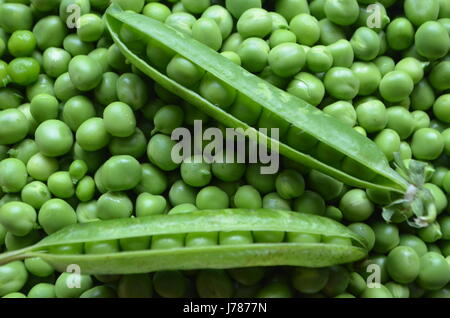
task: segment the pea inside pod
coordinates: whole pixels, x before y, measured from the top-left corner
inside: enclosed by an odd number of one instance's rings
[[[257,139],[272,148],[277,147],[280,154],[299,163],[332,176],[349,185],[365,188],[380,189],[406,194],[411,185],[411,174],[409,170],[401,176],[390,167],[387,158],[374,143],[343,123],[339,122],[302,100],[275,87],[250,73],[228,59],[187,35],[176,31],[172,28],[154,19],[131,12],[125,12],[113,4],[106,13],[106,23],[116,45],[131,63],[167,90],[181,97],[207,114],[228,127],[248,129],[282,127],[279,131],[281,140],[289,139],[287,135],[291,128],[303,131],[317,141],[317,146],[306,154],[292,144],[281,142],[258,131],[254,135]],[[212,76],[217,80],[217,85],[224,87],[234,95],[227,103],[233,102],[238,103],[244,99],[252,102],[244,104],[256,111],[250,123],[233,115],[234,106],[230,105],[231,113],[225,111],[205,95],[200,96],[196,89],[203,77]],[[156,69],[158,62],[129,48],[120,38],[120,30],[125,24],[129,30],[144,34],[147,41],[168,48],[164,51],[176,53],[167,65],[167,74],[162,73],[163,68]],[[353,90],[344,96],[351,99],[358,92],[359,81],[351,70],[346,70],[346,82]],[[428,209],[432,209],[431,202],[415,213],[423,224],[434,221],[434,215],[428,216]],[[354,166],[360,166],[366,169],[347,169],[341,165],[349,161],[355,162]],[[341,68],[334,68],[327,73],[326,85]],[[412,207],[413,201],[423,201],[419,195],[408,196],[408,205]],[[389,207],[391,214],[402,207],[395,204]],[[339,160],[327,161],[328,156]],[[421,188],[416,193],[427,192]],[[372,172],[360,174],[360,170]],[[430,193],[424,195],[429,199]],[[258,127],[250,127],[256,123]],[[251,38],[244,41],[256,40]]]
[[[62,271],[70,264],[77,263],[84,274],[120,274],[143,273],[164,270],[181,270],[207,268],[230,268],[286,265],[312,267],[322,267],[355,261],[364,257],[367,251],[363,239],[349,229],[335,221],[315,215],[265,209],[250,210],[246,209],[227,209],[223,210],[208,210],[133,218],[119,219],[93,222],[69,226],[43,239],[35,245],[19,250],[3,254],[0,258],[0,264],[31,257],[40,257],[55,268]],[[118,241],[155,238],[177,238],[198,233],[204,237],[218,232],[222,239],[205,245],[201,244],[185,245],[183,238],[181,245],[135,250],[118,251]],[[285,241],[251,243],[251,237],[258,233],[266,233],[288,232],[292,235],[285,235]],[[75,250],[66,254],[55,253],[60,246],[80,245],[84,244],[88,253],[95,246],[99,246],[94,254],[82,254]],[[102,248],[108,241],[108,246],[115,242],[115,248],[106,250]],[[240,238],[245,232],[248,239],[244,240]],[[225,236],[229,238],[232,233],[233,241],[225,240]],[[307,237],[315,237],[315,240],[308,240]],[[103,249],[107,254],[98,254]]]

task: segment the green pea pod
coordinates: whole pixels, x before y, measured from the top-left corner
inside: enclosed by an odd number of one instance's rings
[[[166,215],[155,215],[146,217],[119,219],[86,223],[69,226],[43,239],[33,246],[0,255],[0,265],[11,261],[33,257],[40,257],[60,271],[65,271],[68,265],[77,263],[83,274],[118,274],[141,273],[164,270],[179,270],[213,268],[233,268],[259,266],[276,266],[283,265],[313,267],[323,267],[356,261],[366,256],[367,248],[363,239],[340,223],[320,216],[293,212],[264,209],[253,210],[239,209],[225,209]],[[159,250],[124,251],[107,254],[74,254],[64,255],[51,253],[52,248],[59,246],[74,245],[82,243],[114,240],[162,235],[214,232],[222,231],[282,231],[323,236],[323,242],[317,243],[262,243],[231,245],[219,245],[200,247],[187,247]],[[327,241],[327,237],[345,239],[353,244],[341,245]]]
[[[412,174],[408,171],[401,175],[391,168],[387,159],[375,143],[325,113],[302,100],[274,86],[252,74],[208,47],[185,34],[152,18],[128,11],[122,11],[119,6],[112,4],[105,14],[105,21],[113,39],[129,62],[169,91],[187,101],[227,127],[240,128],[250,133],[249,137],[278,151],[287,158],[336,178],[349,185],[356,187],[389,191],[405,196],[405,200],[396,202],[388,208],[388,212],[383,214],[386,218],[395,214],[403,213],[405,209],[413,211],[417,218],[411,224],[420,228],[434,221],[435,216],[432,212],[428,215],[428,204],[416,204],[423,200],[422,189],[408,177]],[[196,92],[183,86],[148,64],[145,57],[136,55],[120,38],[120,29],[124,25],[146,37],[148,41],[157,41],[222,81],[259,106],[277,120],[277,127],[291,126],[305,132],[338,154],[349,159],[350,164],[355,172],[351,174],[347,170],[321,161],[313,154],[306,154],[260,132],[204,98]],[[374,172],[361,174],[376,176],[369,180],[364,176],[357,176],[358,172],[369,171]],[[422,209],[412,208],[413,205],[423,207]]]

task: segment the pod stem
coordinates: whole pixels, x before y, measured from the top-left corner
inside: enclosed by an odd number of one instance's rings
[[[3,265],[17,260],[21,260],[27,258],[27,253],[28,251],[29,253],[33,246],[5,253],[0,253],[0,265]]]
[[[422,228],[427,227],[436,220],[437,213],[435,201],[431,191],[424,186],[428,178],[435,170],[427,163],[414,160],[404,161],[401,157],[399,153],[394,154],[396,168],[399,173],[410,183],[403,197],[393,202],[384,208],[382,215],[387,222],[392,222],[393,217],[404,217],[410,226],[417,228]]]

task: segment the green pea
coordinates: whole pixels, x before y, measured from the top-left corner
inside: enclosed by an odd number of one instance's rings
[[[80,94],[80,92],[74,85],[71,80],[68,72],[66,72],[59,76],[56,80],[54,84],[54,94],[58,99],[62,101],[66,101],[72,97],[73,97]]]
[[[61,255],[67,255],[82,254],[84,245],[83,243],[75,243],[77,244],[63,245],[59,245],[51,247],[49,250],[51,253]]]
[[[7,69],[9,76],[13,82],[19,85],[25,86],[33,83],[37,81],[40,71],[40,66],[36,59],[29,57],[18,57],[13,60],[8,64]]]
[[[151,280],[148,274],[132,274],[130,275],[123,275],[120,279],[118,284],[117,293],[120,298],[151,298],[153,293],[153,285]]]
[[[448,79],[450,78],[450,61],[442,61],[434,66],[431,71],[429,75],[429,79],[430,83],[436,90],[441,91],[448,89],[450,86],[448,83]]]
[[[403,17],[400,17],[395,19],[388,25],[386,33],[388,45],[394,50],[400,51],[409,48],[414,42],[414,28],[411,22],[407,19]]]
[[[60,199],[50,199],[44,203],[39,211],[38,218],[39,223],[47,234],[53,233],[66,226],[77,223],[77,218],[76,214],[74,210],[67,202]]]
[[[303,45],[312,46],[317,43],[320,38],[321,29],[319,23],[317,19],[309,14],[301,13],[292,18],[289,24],[290,30],[295,34],[297,42]]]
[[[20,141],[25,138],[28,133],[30,127],[26,117],[20,110],[14,109],[8,109],[0,111],[0,144],[5,145],[13,144]]]
[[[54,196],[59,198],[66,199],[71,198],[75,193],[75,188],[73,183],[72,178],[68,172],[64,171],[56,172],[49,176],[47,183],[48,187],[50,191]]]
[[[256,296],[258,298],[289,298],[293,297],[291,289],[287,283],[281,282],[273,282],[266,285],[260,290],[259,291]],[[242,288],[241,288],[237,291],[242,290]]]
[[[364,61],[370,61],[376,58],[380,49],[381,43],[377,33],[371,29],[367,27],[359,27],[354,33],[350,41],[354,51],[355,56],[360,59]]]
[[[391,250],[387,258],[387,262],[386,264],[389,275],[397,282],[402,284],[406,284],[410,283],[414,281],[418,275],[420,270],[420,259],[416,252],[413,248],[405,246],[399,246]]]
[[[166,200],[163,196],[157,195],[153,195],[149,193],[142,193],[137,197],[136,204],[136,217],[151,215],[156,214],[163,214],[167,208],[167,204]]]
[[[145,81],[139,76],[135,74],[131,73],[125,73],[120,76],[116,82],[116,86],[117,96],[120,101],[128,105],[135,111],[143,107],[147,103],[148,99],[148,90]]]
[[[262,4],[261,5],[261,0],[253,0],[247,1],[244,3],[238,0],[226,0],[226,9],[237,19],[246,11],[249,9],[254,8],[261,8]]]
[[[81,124],[76,132],[76,141],[83,150],[88,151],[93,151],[100,150],[108,144],[110,140],[110,136],[107,131],[103,119],[98,117],[93,117],[86,120]]]
[[[151,2],[147,4],[146,4],[143,9],[142,14],[149,17],[161,21],[159,22],[164,22],[166,19],[171,13],[170,8],[169,8],[164,4],[157,2]]]
[[[86,254],[106,254],[115,253],[119,251],[120,250],[119,245],[119,241],[117,240],[107,240],[103,241],[87,242],[84,245],[84,249]]]
[[[19,250],[26,247],[30,246],[36,243],[42,238],[40,234],[37,230],[32,230],[30,233],[24,236],[16,236],[9,232],[6,233],[5,240],[5,246],[7,251],[10,251]]]
[[[22,261],[15,261],[4,265],[0,266],[0,296],[4,296],[10,293],[17,292],[22,289],[26,282],[28,277],[28,273]]]
[[[97,201],[91,200],[93,201],[83,202],[78,204],[76,209],[77,219],[79,223],[85,223],[97,221],[99,220],[98,215],[98,208]]]
[[[365,96],[373,94],[377,89],[382,78],[381,73],[375,64],[370,62],[369,63],[365,62],[356,62],[352,65],[351,69],[360,82],[360,85],[358,95],[362,95]]]
[[[396,131],[391,129],[385,129],[379,133],[375,138],[374,140],[375,142],[381,150],[386,156],[389,161],[393,160],[394,156],[394,153],[399,151],[400,145],[400,137]]]
[[[289,93],[298,97],[304,100],[314,106],[318,106],[324,97],[325,93],[325,89],[324,85],[320,79],[313,75],[305,72],[299,72],[290,83],[287,89]]]
[[[253,242],[253,237],[250,231],[231,231],[229,232],[220,232],[219,235],[219,244],[222,245],[235,245],[248,244],[252,244]]]
[[[432,0],[427,2],[423,2],[415,0],[405,0],[404,5],[404,11],[406,16],[415,26],[419,26],[427,21],[432,20],[437,20],[439,13],[439,0]]]
[[[337,198],[343,189],[343,183],[342,183],[335,179],[316,170],[311,170],[308,177],[307,184],[310,188],[318,193],[327,201]]]
[[[56,78],[68,71],[68,68],[71,58],[70,54],[66,51],[60,48],[50,47],[45,50],[43,54],[43,69],[48,76]]]
[[[305,182],[303,176],[297,172],[293,170],[288,169],[279,173],[276,179],[275,184],[276,189],[278,194],[284,199],[291,199],[296,198],[300,196],[304,193],[305,189]]]
[[[206,232],[204,233],[188,233],[186,236],[185,241],[186,247],[197,247],[214,246],[218,244],[219,237],[219,233],[215,232]]]
[[[57,99],[53,96],[48,94],[39,94],[34,96],[30,104],[30,111],[34,119],[39,123],[52,119],[57,119],[59,110],[59,103]]]
[[[126,62],[125,58],[116,44],[112,44],[108,49],[108,62],[110,66],[114,69],[118,71],[124,72],[128,70],[130,68],[129,67]]]
[[[340,67],[334,67],[326,73],[324,80],[324,85],[328,93],[334,97],[338,99],[347,100],[351,100],[358,94],[360,86],[359,80],[351,69],[344,68]]]
[[[42,51],[50,47],[60,47],[67,33],[66,27],[62,20],[57,16],[48,16],[41,19],[35,24],[33,28],[33,32],[36,38],[37,45]]]
[[[102,79],[99,85],[95,89],[95,97],[98,102],[103,105],[106,106],[118,100],[117,93],[117,82],[120,76],[113,72],[107,72],[102,75]]]
[[[167,234],[163,235],[156,235],[152,237],[151,245],[151,249],[168,249],[181,248],[184,246],[184,242],[185,234]]]
[[[244,40],[244,39],[238,32],[231,34],[224,42],[222,47],[222,51],[228,51],[237,52],[238,49]]]
[[[394,248],[399,245],[399,232],[397,226],[390,224],[376,223],[371,226],[375,234],[375,240],[374,251],[380,253],[386,253]]]
[[[210,18],[206,18],[202,17],[195,22],[192,26],[192,37],[198,41],[208,46],[217,52],[222,46],[222,35],[219,27],[215,21]]]
[[[385,105],[381,101],[377,100],[369,100],[360,104],[356,108],[356,112],[359,125],[363,127],[366,131],[370,133],[379,131],[385,128],[388,121],[388,117]]]
[[[449,282],[450,278],[450,270],[449,266],[447,262],[443,256],[437,253],[433,252],[429,252],[420,257],[420,271],[417,280],[419,286],[426,290],[437,290],[442,288]]]
[[[197,195],[195,200],[195,204],[200,210],[207,209],[223,209],[229,207],[229,197],[224,191],[219,188],[215,186],[209,186],[200,190]]]
[[[251,185],[258,190],[261,194],[265,194],[271,192],[275,190],[275,182],[276,176],[271,174],[261,174],[261,165],[257,164],[252,164],[247,166],[245,177],[246,182]]]
[[[89,13],[90,14],[85,14],[80,17],[77,22],[80,25],[77,29],[77,34],[82,41],[87,42],[94,42],[99,40],[104,33],[105,27],[103,20],[99,16],[95,14]]]
[[[33,33],[27,30],[19,30],[21,31],[16,31],[12,34],[8,40],[8,49],[9,53],[15,57],[22,57],[31,55],[35,49],[36,45],[36,39]]]
[[[424,242],[429,243],[433,243],[437,241],[442,238],[442,233],[440,228],[439,223],[435,222],[426,227],[427,228],[422,228],[418,230],[418,235]]]
[[[84,292],[92,287],[93,283],[91,278],[89,275],[85,275],[65,272],[60,275],[57,279],[55,283],[55,293],[57,298],[77,298]],[[71,288],[75,279],[78,284],[79,288]]]
[[[305,64],[307,55],[305,55],[304,49],[299,45],[295,43],[282,43],[273,48],[270,52],[268,58],[269,65],[274,73],[279,76],[284,78],[286,77],[290,77],[298,73],[302,69]]]
[[[214,20],[218,26],[220,30],[221,34],[223,40],[227,39],[231,33],[233,28],[233,22],[231,14],[223,7],[219,5],[212,5],[207,8],[201,15],[202,18],[210,18]]]
[[[266,66],[268,64],[268,60],[270,48],[266,41],[256,37],[251,37],[244,40],[239,46],[236,51],[241,58],[242,66],[249,71],[255,73],[262,71]]]
[[[298,291],[305,294],[313,294],[318,292],[323,289],[326,285],[328,281],[330,273],[329,268],[302,268],[298,267],[293,270],[291,276],[291,280],[294,288]]]
[[[306,190],[303,194],[294,201],[294,210],[303,213],[323,215],[325,212],[325,202],[322,197],[318,194],[312,191]]]
[[[161,271],[155,273],[153,277],[153,285],[155,290],[161,297],[166,298],[179,298],[184,296],[188,293],[189,283],[188,279],[186,279],[180,271]]]
[[[276,2],[275,7],[276,12],[282,15],[287,21],[291,21],[293,18],[299,14],[303,13],[310,14],[308,4],[306,0],[282,0]]]
[[[188,185],[181,180],[178,180],[172,185],[169,191],[169,199],[173,207],[174,206],[175,206],[186,203],[195,204],[197,192],[196,189]]]
[[[35,226],[37,217],[36,212],[32,206],[22,202],[10,202],[3,205],[0,209],[0,223],[4,226],[6,230],[17,236],[24,236],[30,233]]]
[[[59,4],[59,15],[62,21],[69,21],[68,19],[71,14],[73,14],[73,10],[70,10],[70,6],[76,5],[78,7],[80,14],[84,14],[88,13],[91,9],[91,2],[92,2],[96,1],[82,0],[61,0]]]
[[[24,264],[28,272],[36,276],[41,277],[47,277],[53,274],[54,272],[54,268],[40,257],[32,257],[32,258],[25,259]]]
[[[97,286],[87,290],[80,295],[80,298],[117,298],[117,295],[115,290],[110,287],[106,286]]]
[[[429,128],[421,128],[414,133],[411,145],[411,147],[414,157],[420,160],[433,160],[438,158],[442,152],[444,147],[444,141],[442,135],[437,131],[433,129]]]
[[[369,288],[368,286],[361,295],[361,298],[393,298],[393,296],[389,289],[387,288],[383,285],[379,285],[379,287]]]
[[[51,195],[49,190],[45,184],[39,181],[33,181],[24,186],[21,192],[21,197],[22,201],[30,205],[36,209],[38,209],[47,201],[51,199]]]
[[[212,103],[224,109],[229,108],[233,103],[235,99],[236,95],[236,90],[230,86],[214,76],[208,73],[203,78],[200,83],[199,90],[200,94],[206,99]]]
[[[29,298],[56,298],[55,288],[53,284],[45,283],[39,283],[31,288],[28,293],[27,296]]]
[[[232,281],[228,275],[224,270],[220,269],[209,269],[200,271],[196,277],[196,288],[198,295],[202,298],[226,298],[233,297],[234,292],[234,287]]]
[[[145,163],[141,165],[142,172],[142,176],[141,180],[136,187],[136,191],[139,193],[146,192],[156,195],[162,194],[168,187],[168,183],[167,176],[160,170],[156,167],[148,163]]]
[[[36,142],[41,153],[46,156],[55,157],[63,155],[69,152],[73,144],[73,136],[71,131],[69,127],[63,122],[59,120],[55,120],[47,120],[40,124],[36,130],[35,137]]]
[[[19,30],[30,30],[33,25],[33,19],[32,12],[29,6],[19,3],[3,3],[0,7],[0,27],[9,33]]]
[[[333,58],[333,66],[340,67],[351,67],[353,63],[354,57],[354,52],[352,46],[350,42],[344,39],[341,39],[337,41],[328,45],[327,47]]]
[[[142,169],[138,161],[134,158],[130,156],[126,155],[120,155],[118,156],[114,156],[109,159],[103,164],[100,175],[100,179],[106,190],[111,191],[122,191],[132,189],[138,185],[142,177]]]
[[[324,8],[324,12],[327,18],[334,23],[345,26],[350,25],[356,22],[358,18],[359,14],[359,8],[358,4],[356,0],[347,0],[343,1],[333,0],[329,0],[325,2]]]
[[[98,212],[98,217],[103,220],[118,218],[125,218],[130,217],[133,211],[133,205],[131,201],[126,194],[119,192],[109,192],[100,196],[97,202]]]
[[[14,158],[8,158],[0,161],[0,185],[2,192],[9,193],[20,192],[27,182],[27,176],[28,176],[26,167],[24,163],[18,159]]]
[[[68,71],[70,79],[75,87],[81,91],[88,91],[92,90],[97,87],[100,83],[102,79],[102,70],[99,64],[95,62],[93,58],[86,55],[80,55],[73,57],[69,64]]]
[[[238,208],[257,209],[262,207],[262,200],[261,196],[257,190],[253,187],[249,185],[245,185],[240,187],[239,187],[234,195],[234,205],[237,209]]]
[[[371,216],[374,211],[374,207],[368,198],[366,192],[362,190],[358,189],[354,189],[345,193],[340,202],[339,207],[343,214],[344,218],[350,221],[357,222],[363,221],[367,219]]]
[[[415,35],[415,43],[418,53],[426,58],[431,60],[435,60],[443,57],[449,52],[450,46],[450,36],[444,26],[438,22],[434,21],[427,21],[419,27]],[[440,39],[437,41],[430,41],[430,39]]]
[[[41,153],[37,153],[31,157],[26,166],[26,169],[29,175],[33,178],[40,181],[47,181],[48,177],[53,173],[57,171],[59,166],[58,161],[54,158],[45,156]]]
[[[191,87],[198,83],[204,74],[204,70],[194,64],[188,60],[178,55],[176,55],[169,63],[167,66],[167,75],[179,83],[187,87]]]
[[[284,29],[278,29],[273,32],[272,33],[269,39],[269,44],[271,48],[273,48],[280,44],[285,43],[296,43],[296,35],[292,32],[288,30]]]
[[[259,8],[250,8],[242,13],[239,18],[237,22],[237,31],[245,38],[254,37],[263,38],[267,36],[272,30],[272,19],[270,14],[265,9]]]
[[[130,10],[139,13],[141,12],[144,6],[145,2],[144,0],[112,0],[112,3],[115,3],[119,5],[124,10]]]
[[[352,104],[348,102],[342,101],[338,101],[323,108],[323,111],[328,114],[334,117],[340,121],[348,126],[353,127],[355,126],[357,118],[355,110]]]

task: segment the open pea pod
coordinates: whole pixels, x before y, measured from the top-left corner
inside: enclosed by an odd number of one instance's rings
[[[65,271],[68,265],[75,264],[79,266],[83,274],[117,274],[142,273],[163,270],[179,270],[213,268],[233,268],[259,266],[276,266],[283,265],[313,267],[322,267],[351,262],[361,259],[367,254],[366,243],[362,238],[338,222],[319,216],[293,212],[264,209],[253,210],[237,209],[199,211],[186,213],[111,220],[72,225],[46,237],[36,244],[21,250],[14,251],[0,255],[0,265],[11,261],[33,257],[40,257],[60,271]],[[277,243],[260,243],[236,245],[218,245],[199,247],[185,247],[169,249],[152,249],[136,251],[124,251],[108,254],[75,254],[65,255],[51,253],[53,247],[91,242],[163,235],[218,232],[227,232],[229,231],[279,231],[318,235],[324,238],[346,239],[347,244],[325,243],[328,241],[312,243],[285,242]]]
[[[244,69],[208,47],[185,34],[156,20],[130,11],[123,11],[119,6],[112,4],[105,14],[106,23],[114,41],[128,61],[167,90],[187,101],[227,127],[240,128],[248,132],[249,138],[275,149],[284,156],[294,161],[327,174],[351,186],[393,192],[400,198],[387,207],[383,216],[388,221],[400,216],[409,221],[410,217],[416,216],[410,224],[417,227],[423,227],[434,221],[436,216],[433,199],[428,190],[422,187],[425,181],[424,164],[417,162],[413,165],[419,168],[412,171],[408,169],[400,174],[390,167],[388,160],[374,142],[327,114],[296,97],[274,86]],[[233,89],[247,100],[261,108],[266,117],[271,118],[282,126],[288,126],[300,132],[305,132],[319,143],[332,150],[330,156],[338,155],[343,157],[346,164],[331,164],[319,159],[317,155],[300,151],[297,147],[270,137],[203,97],[197,92],[182,85],[170,78],[152,65],[144,54],[138,53],[121,40],[121,30],[123,26],[142,37],[141,41],[151,41],[168,48],[173,52],[183,57]],[[405,167],[399,162],[398,166]]]

